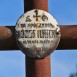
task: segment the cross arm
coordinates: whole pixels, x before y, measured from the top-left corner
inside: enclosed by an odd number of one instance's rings
[[[61,39],[59,45],[57,49],[63,50],[64,49],[77,49],[77,25],[62,25],[64,26],[60,26],[61,32]]]
[[[66,49],[77,49],[77,25],[62,25],[60,26],[61,30],[61,40],[58,47],[56,48],[59,49],[63,49],[61,50]],[[16,43],[15,34],[15,26],[0,26],[0,50],[19,50],[19,49]]]

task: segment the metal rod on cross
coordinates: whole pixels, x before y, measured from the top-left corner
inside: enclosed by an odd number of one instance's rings
[[[42,59],[37,59],[31,58],[27,56],[26,57],[26,63],[25,61],[26,67],[26,77],[51,77],[50,72],[50,56],[47,57]],[[48,0],[24,0],[24,12],[26,12],[33,9],[39,9],[43,10],[48,11]]]
[[[66,50],[73,49],[77,49],[77,25],[60,25],[61,33],[62,37],[61,35],[61,40],[58,47],[57,46],[57,50]],[[19,49],[16,43],[15,34],[15,26],[3,26],[5,27],[1,26],[0,27],[0,50],[19,50]],[[10,32],[9,33],[9,31],[10,31]],[[11,44],[11,45],[10,46],[10,44]]]

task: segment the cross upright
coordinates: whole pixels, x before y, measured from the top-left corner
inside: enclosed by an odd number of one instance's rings
[[[42,59],[37,59],[31,58],[27,56],[25,58],[25,65],[26,75],[24,76],[29,77],[51,77],[50,66],[50,56],[48,56]],[[59,45],[57,49],[77,49],[77,25],[69,25],[60,27],[61,29],[61,40]],[[1,27],[0,25],[0,50],[19,50],[19,49],[16,43],[15,32],[15,27],[13,26],[9,26]],[[33,9],[41,9],[47,11],[48,11],[48,0],[24,0],[24,12],[26,12]],[[40,17],[37,12],[35,16],[33,17],[35,18],[36,16],[36,21],[38,21],[38,17]]]

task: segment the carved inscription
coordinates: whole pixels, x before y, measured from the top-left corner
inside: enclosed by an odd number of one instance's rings
[[[40,51],[41,53],[47,51],[51,48],[52,50],[53,46],[56,46],[58,42],[57,41],[59,37],[60,39],[59,35],[56,34],[60,31],[60,30],[58,26],[56,25],[58,25],[57,21],[53,18],[53,16],[46,12],[42,10],[35,9],[33,10],[32,10],[26,13],[22,16],[21,16],[16,25],[16,29],[15,27],[16,31],[16,35],[19,42],[22,43],[25,48],[28,48],[34,51]]]

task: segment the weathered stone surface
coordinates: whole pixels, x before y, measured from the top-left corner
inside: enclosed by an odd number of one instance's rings
[[[33,9],[35,10],[31,10],[22,15],[18,20],[15,28],[16,35],[16,39],[18,43],[19,48],[23,51],[21,52],[23,52],[29,56],[35,58],[42,58],[47,56],[51,54],[57,47],[59,43],[61,35],[60,31],[60,27],[58,26],[58,22],[56,20],[52,15],[47,12],[43,10],[37,9]]]

